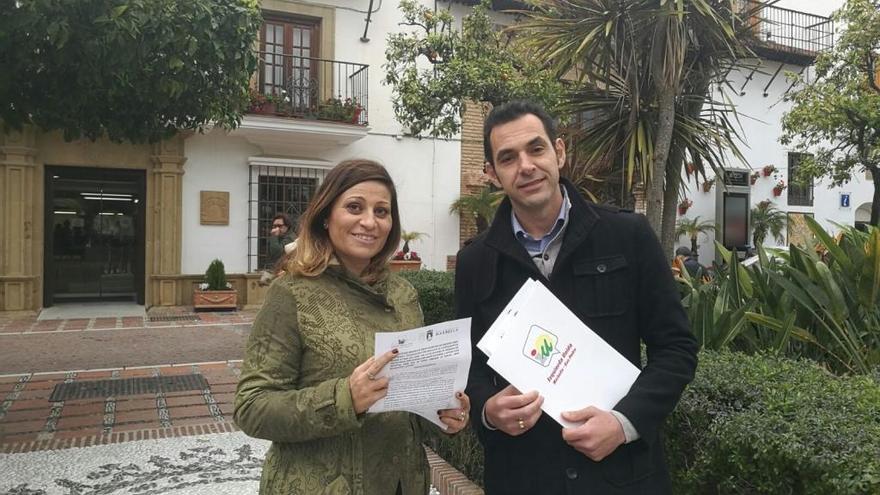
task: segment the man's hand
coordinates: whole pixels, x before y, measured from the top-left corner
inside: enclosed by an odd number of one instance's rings
[[[617,418],[609,412],[591,406],[584,409],[562,413],[562,419],[573,422],[585,422],[578,427],[563,428],[562,433],[563,438],[568,444],[594,461],[600,461],[609,455],[619,446],[625,442],[625,436],[623,428]]]
[[[492,426],[511,436],[517,436],[526,432],[536,424],[542,413],[541,408],[544,399],[540,396],[536,390],[522,395],[513,385],[509,385],[490,398],[485,405],[485,413],[487,422]]]

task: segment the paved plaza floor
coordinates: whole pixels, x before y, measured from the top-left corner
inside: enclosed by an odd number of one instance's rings
[[[256,312],[194,313],[184,308],[151,311],[145,316],[103,316],[41,320],[34,317],[0,317],[0,474],[0,495],[111,494],[235,495],[257,493],[262,460],[270,442],[248,437],[238,430],[232,419],[233,402],[245,345]],[[483,493],[429,450],[428,456],[437,495]]]

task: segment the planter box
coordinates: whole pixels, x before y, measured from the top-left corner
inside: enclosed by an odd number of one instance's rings
[[[193,305],[194,309],[237,309],[237,291],[233,289],[227,290],[204,291],[196,289],[193,293]]]
[[[418,271],[421,266],[421,260],[391,260],[389,267],[392,272],[407,271]]]

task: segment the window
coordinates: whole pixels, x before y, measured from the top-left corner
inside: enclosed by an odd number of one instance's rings
[[[290,103],[295,113],[302,113],[306,110],[314,107],[317,102],[319,88],[317,60],[319,57],[320,21],[306,18],[291,18],[267,17],[262,27],[261,55],[264,61],[260,75],[260,87],[263,94],[270,94],[283,98]]]
[[[788,204],[796,206],[813,206],[813,186],[811,182],[809,185],[798,185],[795,182],[800,164],[807,158],[811,158],[813,155],[801,153],[788,153],[788,176],[789,180],[788,195]]]
[[[272,219],[278,213],[285,213],[290,216],[292,223],[292,231],[297,232],[300,218],[324,177],[324,169],[250,164],[249,178],[249,206],[248,269],[254,271],[267,268],[268,240]]]

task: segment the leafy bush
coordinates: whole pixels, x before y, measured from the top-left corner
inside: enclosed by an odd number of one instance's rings
[[[205,290],[225,290],[229,287],[226,280],[224,264],[220,259],[214,259],[209,265],[206,271],[205,280],[207,287]]]
[[[806,223],[820,243],[815,250],[792,246],[789,251],[772,258],[759,247],[759,262],[747,267],[737,262],[730,252],[717,246],[727,265],[715,271],[715,278],[707,283],[691,279],[684,273],[680,278],[683,301],[694,332],[703,347],[711,349],[730,348],[749,351],[774,350],[792,357],[807,357],[821,362],[838,372],[865,374],[880,365],[880,229],[873,228],[866,233],[847,226],[834,239],[809,216]]]
[[[454,274],[450,272],[445,272],[429,270],[420,270],[416,271],[402,271],[397,273],[409,281],[419,293],[420,304],[422,308],[426,325],[447,321],[454,318]]]
[[[836,377],[813,363],[765,355],[703,351],[696,379],[687,390],[667,426],[666,442],[676,493],[859,494],[880,493],[880,415],[877,410],[880,399],[880,384],[869,376]]]

